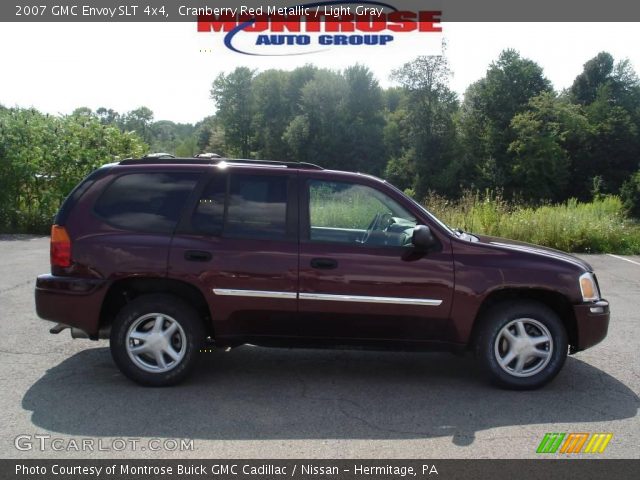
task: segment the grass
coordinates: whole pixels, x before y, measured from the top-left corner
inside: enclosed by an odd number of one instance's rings
[[[488,193],[483,194],[466,192],[458,201],[451,201],[431,193],[423,202],[427,208],[447,224],[470,232],[519,240],[570,252],[636,254],[640,253],[640,224],[626,216],[621,200],[616,196],[608,196],[595,199],[591,202],[583,203],[573,199],[563,203],[536,207],[521,206],[507,202],[499,195]]]

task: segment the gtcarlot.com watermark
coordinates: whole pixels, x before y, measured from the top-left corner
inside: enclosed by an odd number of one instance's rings
[[[108,452],[131,451],[194,451],[194,441],[190,439],[155,438],[145,439],[130,437],[104,438],[90,438],[56,437],[46,434],[22,434],[14,437],[14,445],[17,450],[22,451],[88,452],[103,451]]]

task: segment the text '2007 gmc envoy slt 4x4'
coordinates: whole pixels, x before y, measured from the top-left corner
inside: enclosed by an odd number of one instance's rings
[[[294,347],[350,347],[408,350],[473,350],[492,380],[503,387],[518,389],[538,388],[557,376],[568,354],[591,347],[606,336],[609,320],[609,303],[601,298],[596,278],[589,264],[568,254],[523,243],[453,231],[397,188],[373,176],[326,170],[312,164],[225,159],[210,155],[196,158],[153,156],[103,166],[84,179],[64,202],[55,219],[51,236],[51,274],[38,276],[35,295],[38,316],[59,323],[50,330],[55,334],[70,326],[73,337],[109,338],[113,360],[126,376],[142,384],[159,386],[177,383],[190,372],[206,340],[224,348],[245,344]]]

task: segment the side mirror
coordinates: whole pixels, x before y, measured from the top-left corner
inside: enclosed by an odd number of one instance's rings
[[[436,244],[436,240],[428,226],[422,225],[417,225],[414,229],[413,233],[412,242],[415,247],[420,250],[427,250],[432,247]]]

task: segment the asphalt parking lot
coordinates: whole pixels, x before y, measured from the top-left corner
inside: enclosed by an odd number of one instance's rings
[[[48,334],[51,324],[36,318],[33,297],[35,275],[48,271],[48,237],[0,237],[0,397],[0,457],[121,458],[510,458],[535,457],[535,449],[546,432],[611,432],[614,436],[603,456],[607,458],[640,458],[640,307],[640,257],[584,256],[596,270],[604,296],[613,304],[609,335],[602,344],[569,358],[559,377],[544,389],[531,392],[508,392],[490,387],[479,374],[472,358],[443,354],[284,350],[243,347],[227,352],[204,353],[197,372],[184,384],[170,389],[141,388],[124,378],[113,364],[106,341],[72,340],[68,332],[57,335]],[[94,445],[94,452],[75,451],[82,443]],[[194,439],[181,452],[179,439]],[[21,451],[14,445],[19,435],[21,439]],[[39,450],[41,440],[48,448]]]

